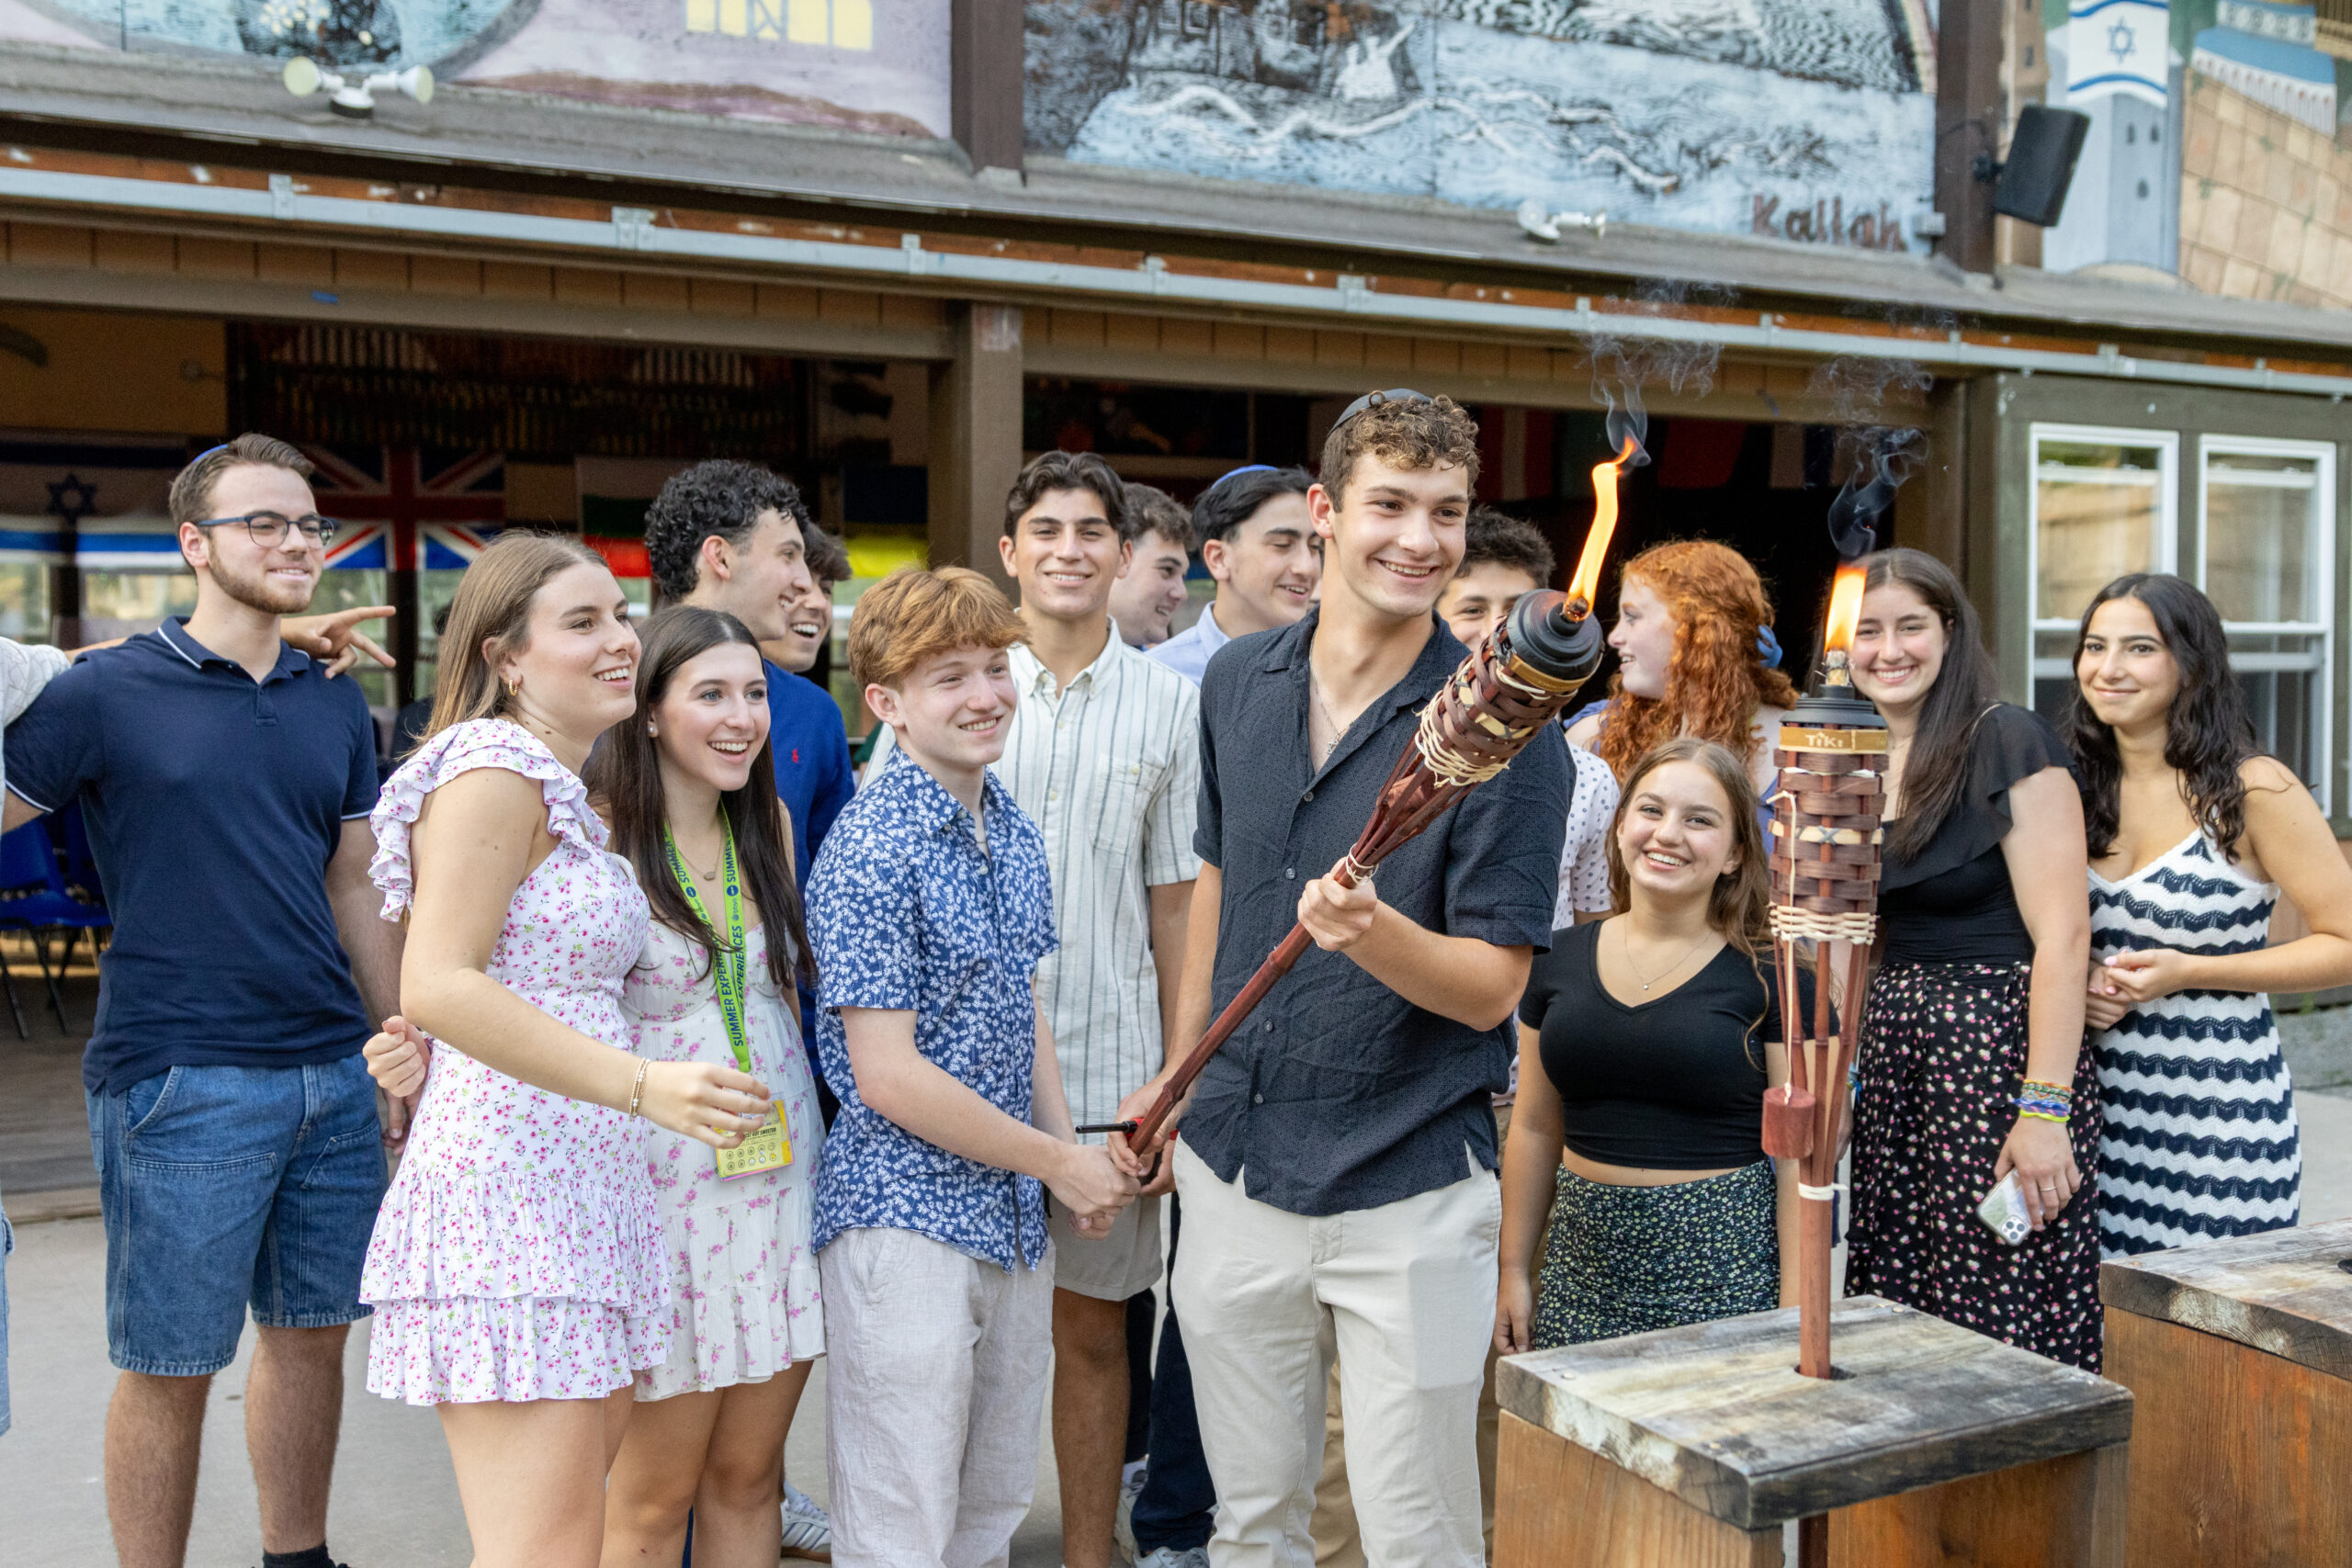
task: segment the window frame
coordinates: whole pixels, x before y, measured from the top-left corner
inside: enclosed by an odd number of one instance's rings
[[[2157,494],[2154,548],[2150,570],[2175,573],[2178,558],[2181,434],[2178,430],[2139,427],[2086,425],[2035,421],[2029,423],[2026,495],[2027,605],[2025,637],[2028,702],[2035,701],[2034,689],[2039,681],[2072,678],[2071,662],[2064,659],[2045,660],[2039,656],[2037,643],[2044,633],[2075,631],[2080,616],[2052,618],[2041,615],[2040,522],[2041,451],[2046,442],[2153,447],[2161,459],[2153,482]]]
[[[2292,636],[2315,637],[2318,641],[2317,688],[2313,697],[2314,795],[2323,813],[2333,820],[2334,784],[2338,769],[2352,765],[2352,759],[2340,761],[2334,755],[2335,663],[2334,614],[2338,602],[2335,545],[2337,498],[2335,443],[2324,441],[2199,433],[2197,443],[2195,572],[2192,581],[2205,592],[2211,533],[2209,464],[2213,457],[2242,456],[2308,459],[2313,464],[2311,490],[2319,512],[2308,567],[2321,616],[2315,621],[2243,622],[2223,620],[2224,632],[2230,637]],[[2256,660],[2276,660],[2276,655],[2253,655]]]

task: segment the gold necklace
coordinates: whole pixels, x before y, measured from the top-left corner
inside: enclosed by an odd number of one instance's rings
[[[703,882],[718,882],[721,863],[724,860],[725,847],[725,836],[723,830],[719,845],[716,852],[712,868],[705,872],[691,860],[686,858],[682,847],[679,852],[681,857]],[[676,843],[676,836],[673,829],[671,835],[673,843]]]
[[[1638,966],[1631,957],[1631,937],[1621,929],[1621,956],[1646,993],[1650,990],[1654,980],[1662,979],[1680,967],[1713,933],[1707,933],[1693,942],[1672,964],[1654,976],[1644,978]]]

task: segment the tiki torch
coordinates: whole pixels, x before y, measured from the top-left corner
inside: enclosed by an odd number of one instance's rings
[[[1825,635],[1823,666],[1815,688],[1785,715],[1778,739],[1779,791],[1773,805],[1770,917],[1779,976],[1790,1081],[1766,1090],[1762,1142],[1768,1155],[1800,1162],[1800,1373],[1815,1378],[1831,1377],[1829,1310],[1833,1217],[1848,1076],[1862,1012],[1869,956],[1874,937],[1883,839],[1883,763],[1889,744],[1885,722],[1853,688],[1849,657],[1865,582],[1865,566],[1853,560],[1838,569]],[[1800,944],[1811,943],[1816,958],[1816,993],[1810,1021],[1799,1016],[1797,978]],[[1831,976],[1842,976],[1840,1027],[1832,1028]]]
[[[1478,646],[1422,712],[1417,731],[1383,786],[1367,827],[1330,874],[1344,886],[1369,879],[1386,857],[1427,828],[1462,795],[1498,773],[1566,707],[1599,667],[1604,643],[1590,613],[1619,509],[1618,480],[1642,449],[1628,433],[1617,456],[1594,467],[1595,516],[1567,592],[1522,595],[1505,622]],[[1295,926],[1183,1058],[1129,1135],[1133,1146],[1145,1146],[1191,1089],[1208,1061],[1311,944],[1304,926]]]

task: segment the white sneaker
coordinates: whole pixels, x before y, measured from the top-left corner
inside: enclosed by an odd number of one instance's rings
[[[782,1510],[782,1557],[831,1563],[832,1557],[830,1517],[827,1510],[786,1481],[784,1485]],[[1200,1568],[1206,1568],[1204,1556]]]
[[[1139,1464],[1129,1475],[1124,1476],[1114,1520],[1114,1561],[1134,1564],[1138,1554],[1132,1529],[1132,1513],[1145,1483],[1146,1470]]]
[[[1160,1548],[1137,1562],[1136,1568],[1210,1568],[1210,1560],[1205,1547],[1187,1549]]]

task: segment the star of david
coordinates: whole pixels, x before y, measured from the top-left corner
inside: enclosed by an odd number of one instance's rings
[[[2136,50],[2136,33],[2127,20],[2119,19],[2109,28],[2108,46],[2119,63],[2127,61]]]
[[[70,472],[62,481],[45,484],[51,499],[48,511],[73,525],[96,511],[96,487],[80,479],[78,474]]]

